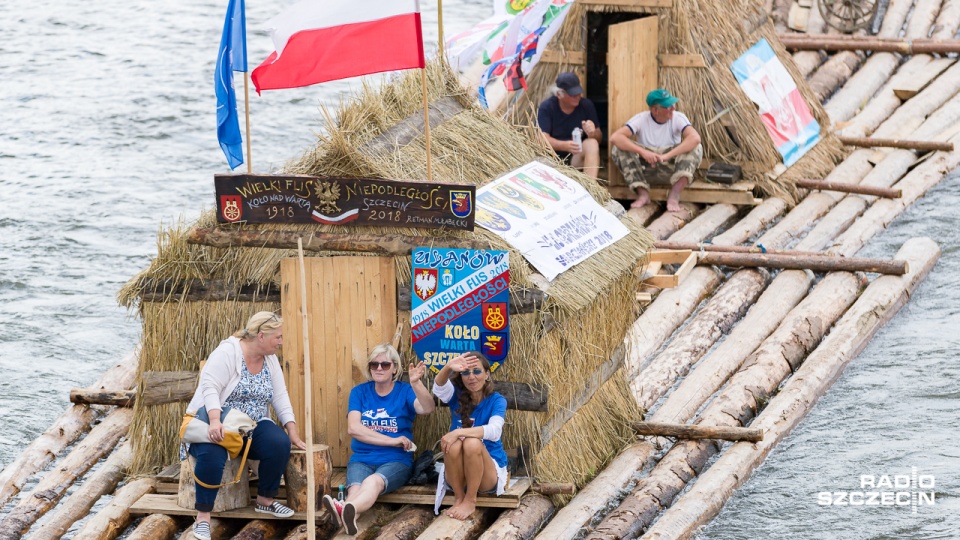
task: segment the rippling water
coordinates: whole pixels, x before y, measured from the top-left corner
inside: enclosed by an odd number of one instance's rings
[[[228,171],[215,137],[213,68],[226,2],[172,0],[168,2],[38,0],[0,3],[0,121],[0,386],[0,464],[8,463],[66,408],[69,388],[91,384],[104,369],[133,349],[139,337],[139,323],[116,305],[118,287],[149,263],[160,224],[194,217],[213,204],[212,174]],[[930,235],[944,247],[944,258],[901,314],[879,334],[798,429],[771,456],[700,537],[707,539],[801,538],[960,538],[960,510],[956,497],[960,465],[958,403],[960,324],[957,279],[960,274],[960,236],[955,209],[960,206],[960,188],[955,177],[927,196],[865,250],[867,255],[889,257],[909,236]],[[333,105],[359,83],[355,80],[251,96],[255,172],[269,172],[308,149],[323,126],[318,105]],[[818,506],[816,492],[857,489],[860,474],[891,475],[909,473],[912,466],[936,478],[936,506],[911,509]],[[262,24],[290,2],[247,2],[249,54],[254,65],[267,55],[270,45]],[[449,35],[488,15],[489,1],[444,1],[445,32]],[[423,3],[426,40],[436,41],[436,7]]]

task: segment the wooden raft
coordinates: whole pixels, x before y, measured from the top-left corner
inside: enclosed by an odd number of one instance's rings
[[[754,196],[753,191],[756,183],[748,181],[740,181],[729,185],[717,184],[699,180],[695,180],[682,191],[680,197],[681,202],[714,204],[719,203],[724,203],[736,205],[759,205],[763,200]],[[623,200],[636,200],[636,195],[628,186],[610,186],[606,187],[613,198]],[[652,185],[649,191],[651,200],[656,201],[666,201],[670,190],[669,186]]]
[[[192,516],[196,514],[195,510],[183,508],[177,505],[178,482],[174,469],[179,473],[179,464],[168,468],[156,476],[159,481],[155,493],[144,495],[129,508],[132,514],[159,514]],[[477,507],[505,508],[511,509],[520,507],[520,498],[533,486],[530,477],[512,477],[505,492],[500,496],[478,496]],[[378,498],[377,503],[433,505],[435,497],[435,485],[429,486],[406,486]],[[212,517],[246,519],[279,519],[268,514],[256,513],[253,507],[256,489],[251,488],[251,504],[247,507],[221,512],[213,512]],[[345,483],[345,468],[334,468],[331,484],[335,495],[339,485]],[[276,499],[286,501],[286,487],[282,484]],[[289,519],[306,521],[306,512],[297,512]],[[449,495],[444,498],[443,505],[448,506],[453,504],[453,497]],[[326,519],[326,512],[317,512],[317,521]],[[256,480],[252,480],[251,484],[255,485]]]

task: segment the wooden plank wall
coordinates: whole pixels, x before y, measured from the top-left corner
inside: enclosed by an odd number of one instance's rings
[[[345,466],[348,460],[350,439],[347,433],[346,418],[349,394],[354,384],[366,381],[358,367],[366,362],[368,352],[378,344],[391,341],[397,321],[395,267],[393,258],[346,256],[305,259],[313,405],[314,442],[329,445],[334,466]],[[299,261],[294,258],[281,260],[281,302],[284,319],[284,334],[283,357],[286,380],[297,419],[302,422],[304,408],[303,363],[303,337]]]

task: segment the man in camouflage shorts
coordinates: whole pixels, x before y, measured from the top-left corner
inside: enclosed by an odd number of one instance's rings
[[[637,114],[610,136],[610,143],[614,145],[611,156],[630,187],[637,192],[638,198],[630,207],[640,207],[648,203],[650,184],[672,185],[667,202],[667,211],[680,211],[679,198],[681,192],[690,182],[703,157],[703,152],[700,136],[683,113],[677,112],[675,107],[678,99],[665,90],[658,89],[649,93],[646,100],[650,110]]]

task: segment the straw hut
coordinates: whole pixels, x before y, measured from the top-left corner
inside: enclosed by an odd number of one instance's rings
[[[520,383],[537,383],[550,389],[546,412],[508,411],[505,446],[531,449],[528,471],[543,481],[584,482],[633,437],[628,422],[642,416],[619,369],[624,334],[638,314],[636,267],[653,243],[650,234],[623,213],[603,187],[574,170],[563,167],[562,172],[580,182],[599,203],[614,209],[631,234],[547,283],[516,251],[510,253],[511,294],[523,288],[545,291],[545,300],[531,312],[511,316],[509,358],[495,378]],[[220,231],[291,231],[357,234],[360,229],[323,225],[217,225],[212,211],[192,223],[166,228],[159,233],[157,256],[148,268],[129,281],[119,294],[120,303],[136,310],[143,323],[140,377],[149,372],[196,371],[201,360],[257,310],[279,310],[280,259],[297,256],[297,250],[259,247],[217,247],[187,242],[193,229],[217,227]],[[424,126],[409,128],[422,116],[420,78],[414,71],[376,89],[367,86],[334,114],[327,110],[329,133],[319,135],[317,146],[284,168],[284,174],[401,179],[426,178]],[[445,65],[429,66],[434,181],[482,185],[508,171],[538,158],[561,168],[547,147],[478,107]],[[147,472],[177,460],[177,430],[186,403],[180,402],[146,406],[138,399],[131,431],[135,471]],[[511,249],[502,239],[479,227],[473,232],[430,229],[373,229],[374,234],[419,235],[454,242],[462,240],[487,245],[492,249]],[[444,409],[417,422],[416,444],[428,449],[449,426],[449,412]],[[410,253],[394,256],[397,287],[411,284]],[[400,348],[405,363],[413,359],[408,327]],[[311,251],[310,258],[345,254],[337,251]],[[416,135],[399,141],[393,135],[410,128]],[[366,351],[358,351],[353,361],[366,364]],[[288,323],[298,318],[296,313],[284,313]],[[397,314],[401,322],[410,312]]]
[[[587,95],[595,104],[607,137],[636,113],[647,109],[644,98],[650,90],[662,86],[680,98],[679,109],[687,115],[702,136],[706,160],[741,165],[745,179],[752,180],[764,195],[781,197],[791,203],[796,201],[795,181],[800,178],[822,178],[844,154],[840,142],[825,129],[832,124],[823,108],[781,43],[762,3],[752,0],[578,0],[572,5],[561,26],[526,79],[528,88],[510,99],[510,111],[515,123],[534,125],[538,103],[548,96],[558,73],[572,70],[580,76]],[[766,39],[796,84],[810,110],[822,129],[821,141],[784,172],[781,157],[766,130],[754,104],[738,85],[729,65],[762,38]],[[488,92],[502,109],[508,106],[503,85],[497,81],[488,85]],[[610,187],[624,184],[614,167],[608,167]]]

